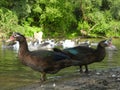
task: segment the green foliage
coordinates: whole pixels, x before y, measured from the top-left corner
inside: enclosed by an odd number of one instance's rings
[[[114,19],[119,20],[120,20],[120,1],[118,0],[114,0],[111,7],[111,13]]]
[[[79,32],[79,34],[81,30],[83,30],[88,34],[89,33],[90,25],[89,26],[88,22],[84,21],[80,21],[78,24],[78,28],[77,29]],[[82,34],[81,33],[81,35],[82,35]]]
[[[16,14],[11,11],[5,8],[1,8],[0,11],[0,32],[4,33],[9,34],[12,32],[19,31],[22,29],[22,26],[18,25],[18,19],[16,15],[14,15]]]
[[[120,37],[120,23],[114,20],[112,21],[108,24],[109,28],[108,32],[106,34],[107,37],[111,37],[112,36],[116,37]]]
[[[8,34],[13,33],[11,32],[18,31],[24,33],[28,36],[32,36],[34,32],[44,31],[43,32],[44,37],[63,37],[72,38],[81,35],[81,30],[84,30],[88,36],[93,37],[107,37],[111,36],[111,35],[116,37],[120,36],[120,26],[119,22],[120,18],[120,1],[118,0],[70,0],[1,0],[0,3],[0,32],[2,32]]]
[[[75,22],[75,19],[73,13],[72,15],[73,8],[70,6],[72,6],[71,3],[59,0],[50,0],[49,3],[48,2],[45,8],[45,12],[44,10],[40,17],[40,22],[42,26],[43,24],[43,27],[47,30],[43,31],[47,34],[48,32],[52,32],[54,35],[55,33],[54,37],[55,35],[56,37],[56,32],[60,33],[58,32],[63,32],[63,34],[67,34],[65,33],[69,31],[68,30],[72,22]]]
[[[14,12],[15,12],[19,19],[19,22],[22,22],[29,14],[30,12],[31,14],[31,8],[29,4],[28,5],[28,0],[14,0],[12,9],[10,9]]]
[[[28,36],[33,37],[33,36],[35,32],[39,32],[42,31],[42,28],[36,27],[31,27],[27,25],[25,27],[24,25],[24,30],[25,36]]]

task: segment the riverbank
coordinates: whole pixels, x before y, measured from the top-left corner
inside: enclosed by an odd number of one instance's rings
[[[56,77],[48,80],[42,84],[40,86],[40,83],[35,83],[31,85],[22,87],[16,90],[120,90],[120,67],[116,67],[118,68],[113,68],[97,70],[91,70],[89,73],[89,74],[82,73],[76,72],[71,75],[67,75],[60,77]]]

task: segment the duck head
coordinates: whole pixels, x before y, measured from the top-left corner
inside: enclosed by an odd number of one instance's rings
[[[14,41],[24,42],[25,38],[23,35],[17,32],[14,32],[10,38],[11,41],[15,40]]]
[[[109,40],[104,40],[99,43],[100,46],[103,47],[107,47],[111,45],[112,43],[112,39],[107,39]]]

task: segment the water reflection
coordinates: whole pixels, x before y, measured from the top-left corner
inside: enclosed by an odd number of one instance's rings
[[[0,48],[0,81],[1,79],[0,86],[0,90],[5,90],[10,89],[10,90],[14,88],[18,87],[32,83],[38,82],[40,77],[40,73],[35,71],[34,71],[28,67],[25,66],[21,64],[19,60],[18,61],[17,52],[11,49],[4,49]],[[92,69],[109,68],[120,66],[120,59],[119,61],[120,55],[119,47],[120,43],[119,40],[115,39],[117,40],[113,40],[113,44],[119,49],[117,51],[107,50],[107,54],[105,58],[102,62],[98,63],[95,63],[88,66]],[[63,75],[61,74],[71,73],[75,72],[75,70],[79,67],[75,67],[73,68],[72,66],[72,70],[68,68],[64,70],[63,70],[58,73],[54,75],[48,75],[49,77],[57,75],[56,76],[62,75],[61,76]]]

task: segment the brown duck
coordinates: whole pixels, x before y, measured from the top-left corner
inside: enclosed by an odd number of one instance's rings
[[[103,60],[105,58],[106,54],[105,47],[107,47],[111,45],[111,39],[107,40],[103,40],[99,42],[96,49],[84,46],[78,46],[71,48],[69,48],[61,50],[57,48],[52,49],[55,50],[53,51],[64,53],[64,54],[69,56],[72,58],[70,59],[78,60],[82,63],[79,64],[80,68],[80,72],[83,72],[82,67],[83,66],[85,66],[85,71],[87,74],[88,70],[88,64],[94,63],[95,62],[99,62]]]
[[[47,73],[52,74],[56,73],[60,70],[62,69],[73,65],[74,66],[75,64],[75,66],[79,64],[79,62],[75,60],[71,60],[69,56],[66,55],[59,52],[57,52],[46,50],[30,51],[29,52],[28,47],[26,39],[27,38],[23,37],[25,36],[19,33],[13,33],[11,40],[15,40],[19,42],[20,45],[19,48],[18,56],[20,60],[24,65],[28,66],[37,71],[41,72],[41,81],[45,81],[46,79],[46,75]]]

